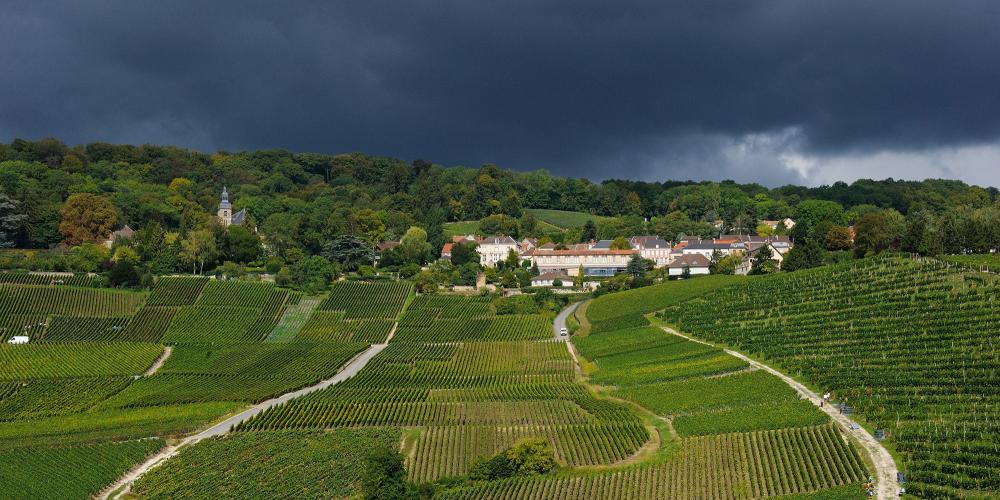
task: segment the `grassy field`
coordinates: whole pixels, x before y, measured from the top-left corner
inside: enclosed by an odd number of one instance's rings
[[[446,238],[450,238],[454,236],[462,236],[470,234],[479,234],[479,221],[464,221],[462,222],[450,222],[443,224],[443,232]]]
[[[594,215],[582,212],[578,212],[546,209],[526,209],[525,211],[533,214],[539,220],[561,229],[579,228],[583,226],[589,219],[599,224],[604,217]]]

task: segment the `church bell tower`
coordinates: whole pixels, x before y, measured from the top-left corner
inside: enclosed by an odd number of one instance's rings
[[[232,222],[232,207],[228,197],[228,192],[226,187],[224,186],[221,197],[221,199],[217,214],[220,223],[224,226],[229,226]]]

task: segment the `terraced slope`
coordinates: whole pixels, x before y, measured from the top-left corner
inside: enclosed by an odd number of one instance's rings
[[[811,270],[752,279],[668,308],[662,316],[685,332],[767,358],[803,380],[844,399],[875,428],[884,428],[904,461],[899,467],[907,473],[907,492],[928,497],[995,496],[1000,493],[1000,388],[997,382],[1000,371],[1000,280],[996,275],[973,272],[931,260],[916,261],[895,257],[881,257]]]

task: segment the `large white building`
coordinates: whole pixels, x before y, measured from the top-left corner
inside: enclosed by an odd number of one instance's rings
[[[585,276],[611,276],[625,271],[629,261],[636,252],[632,250],[590,249],[570,249],[562,250],[538,248],[524,254],[522,258],[528,260],[534,265],[538,267],[540,273],[563,272],[570,276],[577,276],[582,265]]]
[[[477,240],[478,245],[477,250],[480,256],[480,265],[490,267],[496,267],[497,263],[506,259],[510,251],[518,252],[518,242],[509,236],[503,235],[498,236],[490,236]]]

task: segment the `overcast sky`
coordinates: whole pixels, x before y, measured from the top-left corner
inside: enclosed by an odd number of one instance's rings
[[[0,1],[0,140],[54,136],[72,144],[91,142],[176,144],[208,151],[272,148],[333,153],[355,151],[469,167],[489,162],[521,170],[544,168],[558,174],[600,179],[732,179],[774,185],[793,183],[814,185],[861,178],[956,178],[982,185],[1000,185],[1000,1],[879,0],[633,1],[584,0],[339,2],[212,1]]]

